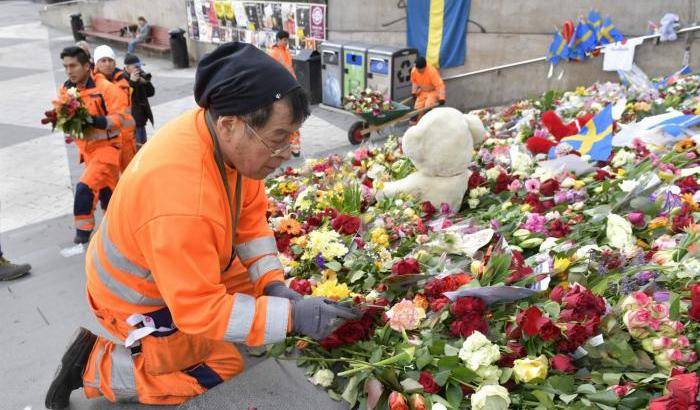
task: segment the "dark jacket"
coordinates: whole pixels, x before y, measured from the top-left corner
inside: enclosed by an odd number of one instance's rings
[[[129,80],[129,83],[132,88],[131,98],[132,108],[132,115],[137,126],[141,127],[146,125],[147,121],[154,123],[152,111],[149,103],[148,98],[155,96],[155,90],[150,80],[145,83],[141,82],[136,82]]]

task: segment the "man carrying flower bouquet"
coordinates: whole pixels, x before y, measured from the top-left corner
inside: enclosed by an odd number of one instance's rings
[[[243,359],[233,343],[260,346],[281,341],[292,331],[320,341],[349,319],[357,319],[361,315],[349,308],[320,297],[306,298],[285,286],[283,267],[278,258],[276,242],[266,220],[267,200],[263,179],[290,157],[289,137],[310,114],[307,96],[290,73],[266,54],[250,44],[235,42],[223,44],[200,61],[195,78],[195,99],[199,106],[166,124],[142,150],[122,176],[105,217],[87,251],[86,265],[88,302],[100,323],[120,344],[81,328],[66,353],[46,396],[46,408],[55,409],[68,407],[71,391],[82,387],[88,398],[103,396],[114,402],[136,401],[147,404],[178,404],[200,394],[243,371]]]
[[[132,115],[131,98],[131,87],[129,81],[129,77],[126,71],[116,67],[116,60],[115,54],[112,48],[106,45],[100,45],[95,49],[94,54],[95,67],[94,76],[101,76],[112,83],[118,86],[126,96],[128,105],[125,115],[125,119],[120,126],[121,134],[120,169],[122,173],[132,160],[137,151],[135,134],[136,124]]]
[[[85,120],[89,125],[84,135],[74,136],[81,162],[85,162],[85,169],[76,187],[74,207],[76,234],[74,241],[76,244],[87,243],[94,228],[94,210],[99,199],[105,210],[119,177],[120,127],[126,121],[127,97],[120,89],[102,77],[93,76],[90,70],[90,58],[83,49],[74,46],[65,48],[60,54],[68,79],[58,91],[61,98],[76,89],[90,116]]]

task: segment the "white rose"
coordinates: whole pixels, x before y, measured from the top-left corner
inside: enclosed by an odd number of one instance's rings
[[[482,347],[491,343],[485,335],[478,331],[474,331],[463,343],[462,349],[466,351],[472,352]]]
[[[498,384],[498,381],[501,375],[501,370],[497,366],[491,365],[483,365],[478,368],[477,367],[476,372],[482,379],[484,383],[489,384]]]
[[[621,167],[635,159],[635,154],[624,149],[622,149],[616,153],[611,162],[612,167]]]
[[[567,177],[561,182],[560,186],[563,188],[571,188],[575,185],[575,181],[573,178],[569,177]]]
[[[555,247],[557,244],[558,239],[553,237],[547,237],[544,242],[540,245],[539,251],[542,252],[546,252]]]
[[[492,167],[485,172],[486,175],[489,180],[494,180],[500,175],[501,171],[502,170],[498,167]]]
[[[331,370],[327,369],[319,369],[313,376],[310,380],[312,384],[324,387],[329,387],[332,383],[334,378],[334,374]]]
[[[472,198],[468,200],[468,205],[470,209],[472,209],[476,208],[479,204],[479,199],[476,199]]]
[[[508,409],[511,402],[508,391],[504,386],[488,384],[480,387],[471,397],[471,406],[473,410],[504,410]],[[433,405],[433,409],[436,409],[435,405]]]
[[[632,231],[632,227],[629,221],[622,217],[616,214],[609,214],[607,218],[606,235],[610,246],[620,250],[634,246],[635,240]]]

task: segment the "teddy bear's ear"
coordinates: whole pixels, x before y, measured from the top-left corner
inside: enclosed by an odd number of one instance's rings
[[[484,126],[482,122],[479,117],[473,114],[464,114],[464,118],[467,124],[471,134],[474,146],[475,147],[479,145],[483,142],[486,131]]]

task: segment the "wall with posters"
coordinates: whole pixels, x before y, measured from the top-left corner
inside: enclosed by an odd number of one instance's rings
[[[290,35],[290,47],[294,49],[311,48],[326,39],[326,5],[318,3],[303,3],[272,1],[201,0],[185,0],[188,37],[198,42],[215,44],[232,41],[242,41],[253,44],[263,49],[271,47],[275,42],[276,33],[281,30],[289,31]]]

